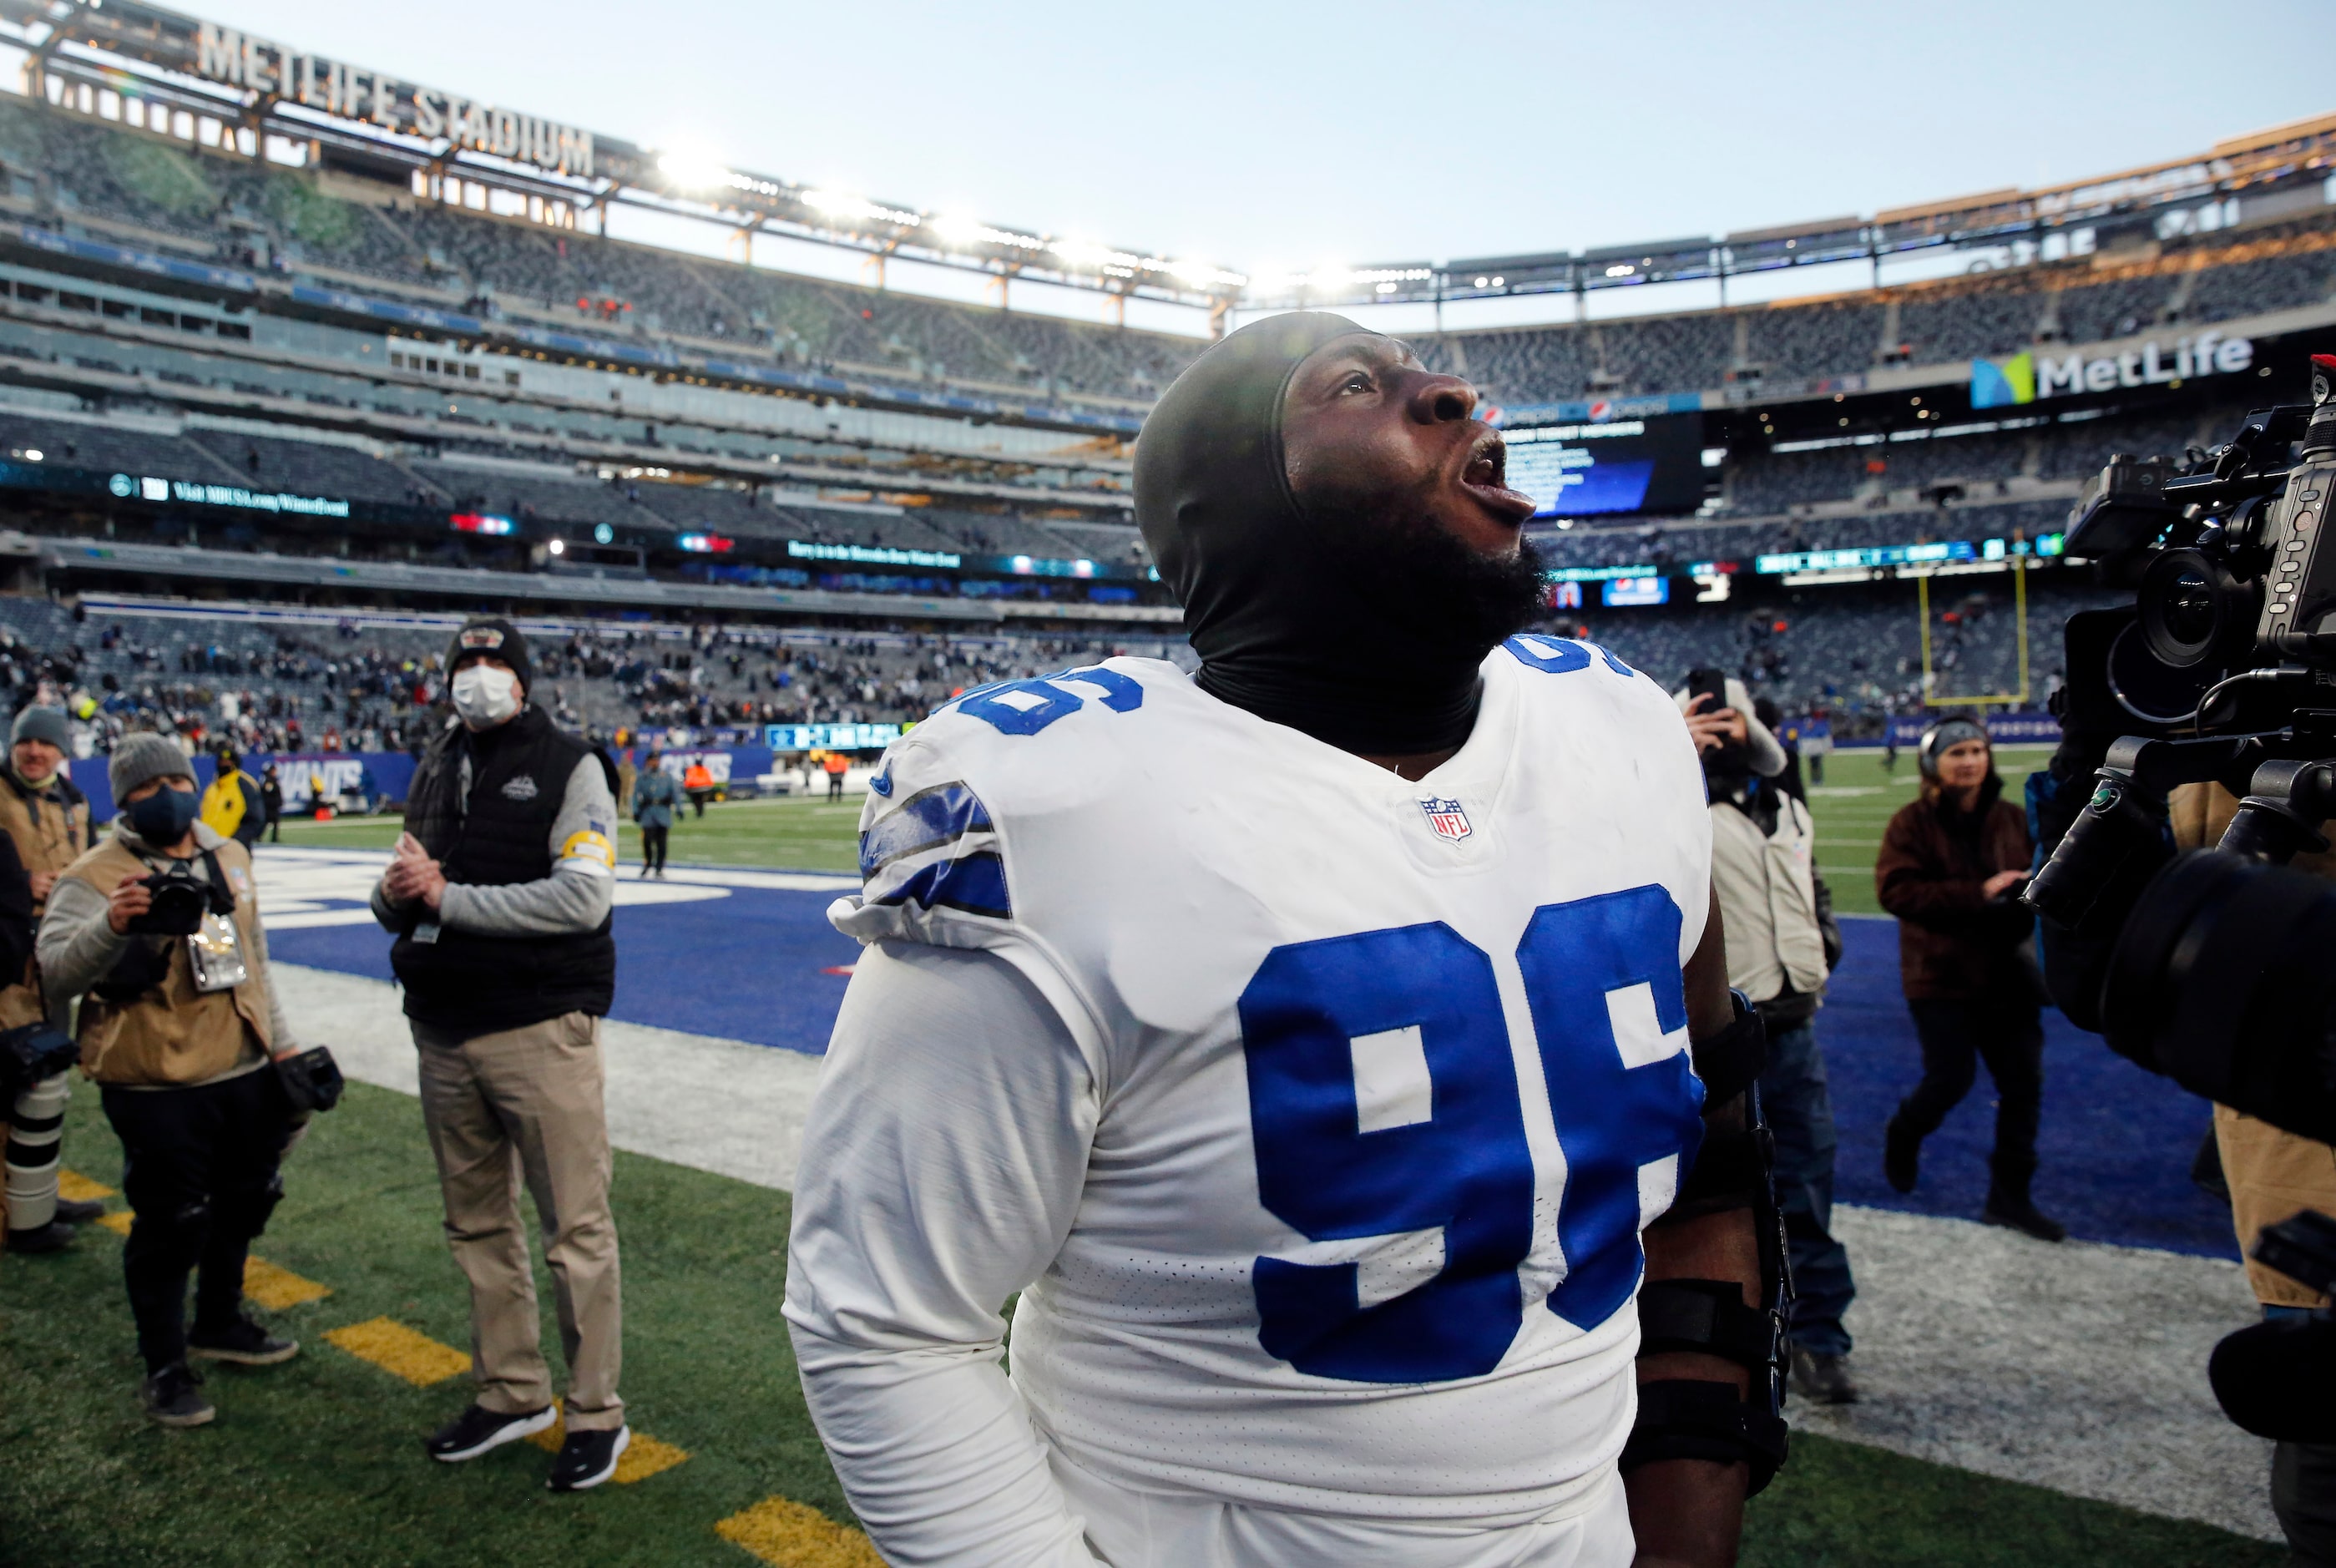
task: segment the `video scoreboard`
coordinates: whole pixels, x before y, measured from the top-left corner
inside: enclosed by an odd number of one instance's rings
[[[1703,502],[1706,473],[1702,461],[1702,416],[1697,413],[1625,419],[1504,428],[1507,483],[1533,498],[1539,517],[1574,517],[1637,512],[1692,512]]]

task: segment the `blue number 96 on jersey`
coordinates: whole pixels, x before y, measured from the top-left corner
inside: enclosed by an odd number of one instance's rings
[[[1440,921],[1284,946],[1270,951],[1240,998],[1254,1148],[1263,1206],[1313,1243],[1404,1238],[1410,1271],[1259,1257],[1251,1271],[1262,1349],[1309,1375],[1378,1384],[1444,1381],[1491,1373],[1514,1339],[1528,1308],[1518,1271],[1533,1247],[1536,1181],[1511,1037],[1489,956]],[[1639,1240],[1641,1168],[1675,1157],[1683,1172],[1700,1143],[1702,1091],[1684,1051],[1647,1052],[1641,1036],[1618,1037],[1614,998],[1651,1015],[1658,1039],[1686,1028],[1678,907],[1661,887],[1646,886],[1536,910],[1516,951],[1566,1174],[1555,1225],[1565,1271],[1545,1306],[1586,1330],[1630,1301],[1644,1265]]]

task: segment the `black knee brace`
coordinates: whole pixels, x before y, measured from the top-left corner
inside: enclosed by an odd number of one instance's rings
[[[1751,1375],[1750,1395],[1739,1397],[1732,1384],[1694,1379],[1663,1379],[1639,1386],[1640,1410],[1620,1463],[1624,1473],[1645,1463],[1685,1457],[1750,1466],[1749,1495],[1763,1490],[1788,1456],[1788,1433],[1782,1415],[1786,1362],[1785,1330],[1793,1297],[1783,1220],[1773,1186],[1773,1137],[1760,1116],[1757,1086],[1744,1090],[1748,1125],[1741,1132],[1708,1134],[1672,1213],[1709,1213],[1747,1206],[1753,1210],[1762,1284],[1759,1307],[1747,1306],[1737,1282],[1705,1280],[1665,1280],[1643,1284],[1639,1296],[1642,1358],[1673,1351],[1718,1355],[1745,1367]]]

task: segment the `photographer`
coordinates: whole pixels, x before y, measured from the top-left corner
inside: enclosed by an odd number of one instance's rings
[[[519,1197],[521,1175],[539,1212],[569,1371],[565,1440],[548,1483],[556,1491],[583,1490],[608,1479],[629,1440],[617,1385],[622,1352],[618,1236],[608,1200],[612,1162],[606,1125],[599,1035],[613,997],[614,766],[527,699],[532,671],[524,638],[509,620],[482,618],[457,629],[445,658],[455,716],[431,742],[412,782],[405,834],[371,902],[377,920],[399,935],[391,955],[419,1054],[423,1113],[441,1179],[447,1239],[470,1287],[476,1401],[425,1442],[433,1459],[459,1463],[552,1425],[555,1410]]]
[[[2214,1124],[2241,1252],[2248,1255],[2261,1232],[2308,1208],[2336,1215],[2336,1149],[2217,1104]],[[2273,1450],[2272,1505],[2297,1563],[2336,1564],[2336,1446],[2282,1441]],[[2168,801],[2175,845],[2185,851],[2218,843],[2237,808],[2239,799],[2220,784],[2193,784],[2174,791]],[[2247,1256],[2247,1276],[2267,1319],[2304,1314],[2328,1304],[2327,1298]],[[2293,870],[2336,879],[2336,853],[2299,853],[2289,863]]]
[[[36,949],[54,1018],[81,997],[78,1032],[83,1070],[102,1086],[102,1108],[124,1147],[124,1193],[136,1213],[123,1257],[126,1282],[148,1375],[141,1393],[148,1416],[170,1427],[207,1424],[215,1415],[187,1363],[189,1356],[260,1366],[297,1355],[297,1343],[274,1337],[243,1315],[242,1283],[248,1248],[283,1193],[277,1164],[305,1122],[271,1063],[300,1055],[268,982],[267,949],[248,851],[199,823],[196,787],[189,760],[160,735],[128,735],[111,755],[110,783],[122,809],[109,838],[68,866],[51,891]],[[188,1275],[198,1270],[194,1328],[184,1326]]]
[[[1820,1403],[1847,1404],[1859,1397],[1846,1360],[1853,1343],[1842,1320],[1856,1291],[1844,1246],[1829,1233],[1836,1142],[1825,1070],[1813,1026],[1825,985],[1843,950],[1828,892],[1814,870],[1814,819],[1791,787],[1790,754],[1772,776],[1763,778],[1755,760],[1773,760],[1755,746],[1756,733],[1771,733],[1761,708],[1700,710],[1713,687],[1739,699],[1708,672],[1698,672],[1675,697],[1688,716],[1704,765],[1712,831],[1712,877],[1722,921],[1730,987],[1752,1000],[1767,1029],[1767,1060],[1757,1079],[1762,1107],[1775,1139],[1774,1174],[1796,1290],[1790,1322],[1792,1385],[1803,1397]]]
[[[87,803],[66,769],[71,734],[64,713],[54,707],[28,706],[15,716],[6,768],[0,771],[0,823],[28,880],[29,916],[37,923],[53,884],[63,872],[94,842]],[[69,1094],[70,1070],[13,1084],[6,1151],[6,1246],[26,1254],[59,1251],[71,1242],[76,1224],[92,1222],[103,1210],[100,1203],[63,1201],[58,1194],[62,1125]],[[43,1016],[27,953],[10,959],[7,971],[18,978],[0,994],[0,1028],[24,1027]]]
[[[2040,1105],[2042,1035],[2038,982],[2022,950],[2032,930],[2032,916],[2016,901],[2032,859],[2023,810],[2004,799],[1987,731],[1972,719],[1955,717],[1933,725],[1922,737],[1920,797],[1899,810],[1887,824],[1875,871],[1878,901],[1899,920],[1903,989],[1921,1041],[1923,1077],[1890,1119],[1885,1135],[1884,1174],[1894,1191],[1910,1193],[1917,1183],[1921,1144],[1972,1087],[1977,1061],[1983,1058],[1999,1094],[1990,1189],[1981,1219],[2050,1242],[2065,1240],[2066,1229],[2037,1210],[2030,1198]]]

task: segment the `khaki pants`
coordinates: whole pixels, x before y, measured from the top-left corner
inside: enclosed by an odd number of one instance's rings
[[[420,1055],[420,1089],[426,1126],[441,1177],[448,1242],[471,1289],[473,1369],[482,1407],[508,1416],[550,1404],[553,1392],[540,1343],[539,1310],[519,1208],[522,1178],[538,1208],[547,1264],[554,1278],[562,1348],[570,1375],[564,1417],[571,1430],[613,1429],[625,1419],[617,1388],[622,1358],[618,1241],[608,1199],[612,1163],[605,1119],[599,1018],[573,1013],[527,1027],[460,1040],[416,1021],[412,1027]]]

